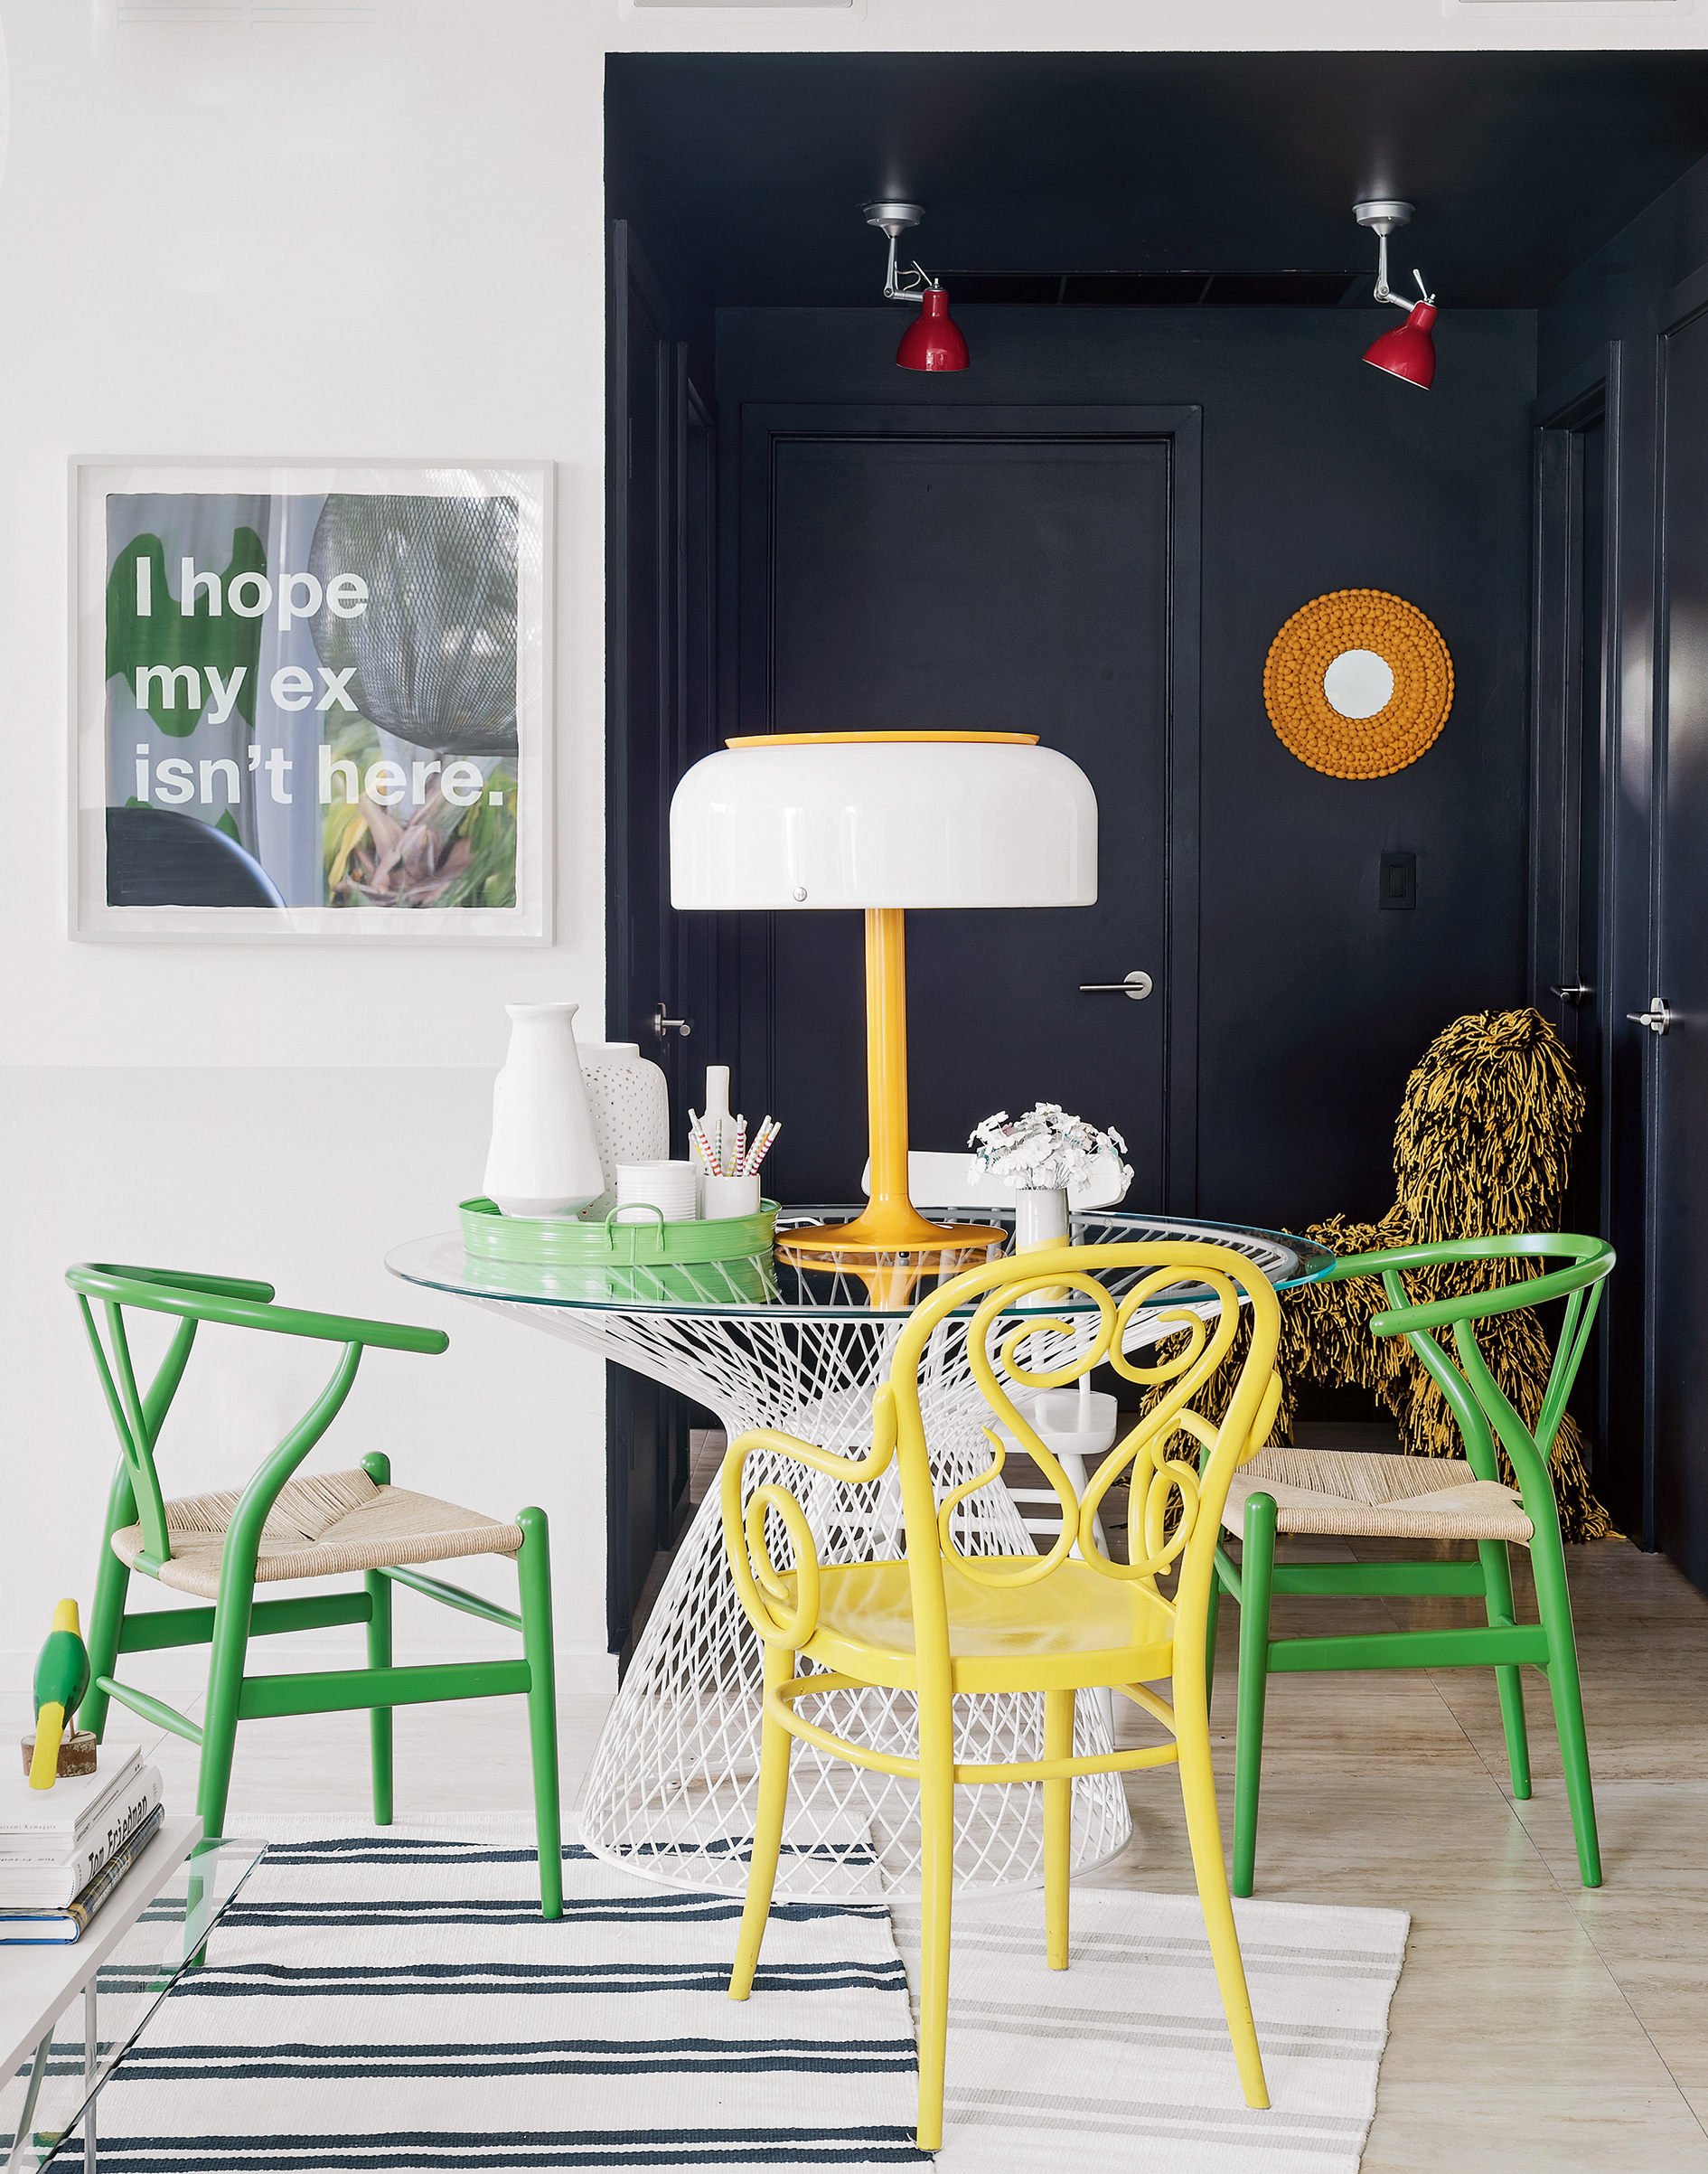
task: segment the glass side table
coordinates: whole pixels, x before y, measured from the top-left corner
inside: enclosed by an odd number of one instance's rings
[[[7,2150],[3,2174],[77,2160],[97,2174],[97,2097],[172,1987],[195,1962],[265,1850],[264,1841],[230,1839],[203,1841],[198,1818],[171,1818],[80,1940],[69,1945],[0,1945],[0,2035],[12,2053],[0,2090],[0,2150]]]

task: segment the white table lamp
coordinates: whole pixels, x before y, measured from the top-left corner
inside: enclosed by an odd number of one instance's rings
[[[904,915],[906,908],[1085,906],[1096,901],[1097,811],[1092,786],[1075,762],[1022,733],[915,732],[796,734],[734,739],[684,774],[671,808],[671,899],[676,908],[793,912],[859,908],[866,912],[870,1200],[853,1223],[790,1235],[791,1251],[831,1254],[977,1248],[1004,1234],[933,1223],[915,1210],[909,1195]]]

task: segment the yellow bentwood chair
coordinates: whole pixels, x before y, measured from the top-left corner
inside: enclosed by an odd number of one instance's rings
[[[746,1999],[755,1976],[780,1852],[793,1736],[859,1765],[919,1780],[922,1849],[918,2145],[941,2146],[956,1784],[1043,1782],[1047,1964],[1067,1968],[1072,1777],[1178,1761],[1198,1892],[1244,2099],[1255,2109],[1269,2103],[1229,1895],[1212,1774],[1206,1683],[1206,1634],[1217,1531],[1233,1473],[1265,1441],[1281,1391],[1273,1364],[1281,1321],[1273,1289],[1245,1257],[1217,1245],[1184,1241],[1065,1247],[981,1266],[942,1286],[910,1315],[874,1402],[872,1451],[850,1460],[768,1428],[738,1436],[723,1465],[721,1508],[727,1547],[740,1600],[764,1646],[765,1704],[755,1840],[730,1997]],[[921,1417],[916,1375],[924,1357],[937,1365],[964,1322],[971,1369],[988,1403],[1048,1476],[1063,1506],[1062,1531],[1046,1555],[970,1557],[956,1551],[952,1518],[968,1494],[999,1479],[1003,1452],[992,1433],[993,1464],[938,1501]],[[743,1503],[743,1462],[761,1447],[845,1482],[872,1482],[897,1458],[906,1559],[821,1566],[802,1508],[786,1487],[763,1484]],[[1168,1386],[1160,1401],[1104,1459],[1080,1498],[1002,1385],[1054,1388],[1105,1360],[1132,1382]],[[1043,1694],[1042,1756],[999,1765],[955,1763],[952,1704],[954,1694]],[[869,1686],[911,1690],[918,1701],[918,1756],[896,1756],[842,1740],[795,1711],[797,1700]],[[1170,1732],[1172,1742],[1097,1755],[1073,1755],[1075,1693],[1103,1686],[1120,1690]],[[1020,1359],[1029,1337],[1060,1348],[1071,1323],[1045,1311],[1069,1290],[1096,1303],[1097,1332],[1054,1370],[1031,1372]],[[1250,1349],[1219,1429],[1189,1407],[1234,1342],[1243,1294],[1253,1319]],[[1131,1562],[1112,1562],[1096,1542],[1099,1503],[1130,1465]],[[1185,1328],[1180,1349],[1151,1369],[1125,1358],[1130,1325],[1142,1310],[1170,1333]],[[767,1547],[768,1515],[786,1530],[793,1565],[780,1570]],[[1099,1277],[1138,1272],[1118,1303]],[[1178,1564],[1172,1598],[1159,1591],[1158,1576]],[[1148,1687],[1168,1680],[1173,1703]],[[799,1674],[801,1656],[823,1672]],[[1034,1310],[1013,1312],[1028,1292]]]

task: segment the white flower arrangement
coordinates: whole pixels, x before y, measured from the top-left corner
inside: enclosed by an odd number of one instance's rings
[[[1089,1177],[1097,1160],[1105,1153],[1124,1156],[1126,1143],[1118,1131],[1101,1131],[1075,1115],[1065,1115],[1060,1105],[1040,1101],[1032,1109],[1015,1117],[1001,1110],[979,1124],[968,1139],[974,1151],[973,1166],[1018,1189],[1044,1190],[1068,1187]],[[1131,1169],[1121,1161],[1122,1182],[1131,1180]]]

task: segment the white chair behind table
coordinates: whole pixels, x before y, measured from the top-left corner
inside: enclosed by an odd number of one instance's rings
[[[978,1169],[970,1153],[910,1151],[908,1158],[908,1189],[915,1205],[922,1209],[981,1209],[1013,1207],[1014,1189]],[[1072,1212],[1118,1205],[1130,1187],[1131,1179],[1122,1177],[1120,1158],[1112,1153],[1098,1155],[1091,1178],[1069,1190],[1069,1203]],[[868,1161],[861,1174],[861,1191],[869,1194],[870,1167]]]

